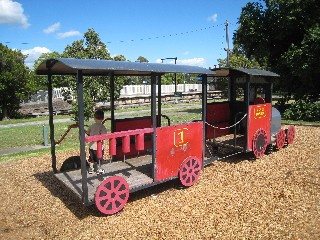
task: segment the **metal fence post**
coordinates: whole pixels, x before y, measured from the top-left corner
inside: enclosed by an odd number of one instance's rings
[[[43,125],[43,130],[42,128],[43,132],[44,146],[48,146],[48,131],[47,126]]]

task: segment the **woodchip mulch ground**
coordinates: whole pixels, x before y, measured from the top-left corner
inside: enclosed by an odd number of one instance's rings
[[[1,189],[0,214],[0,239],[320,239],[320,127],[297,127],[297,138],[293,145],[255,161],[250,161],[244,156],[217,162],[205,168],[196,185],[182,190],[176,188],[177,182],[173,181],[159,186],[132,194],[124,210],[113,216],[103,216],[94,206],[84,207],[76,197],[53,177],[50,165],[50,156],[43,156],[39,158],[21,159],[20,161],[0,163],[0,185]],[[59,158],[66,157],[60,154]]]

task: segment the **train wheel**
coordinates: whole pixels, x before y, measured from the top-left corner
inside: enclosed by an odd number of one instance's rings
[[[284,130],[283,129],[279,129],[279,130],[276,136],[276,146],[279,150],[280,149],[284,146],[286,139],[286,134]]]
[[[295,138],[296,133],[295,128],[294,126],[290,126],[287,130],[287,140],[288,144],[292,144]]]
[[[101,212],[108,215],[114,214],[118,212],[123,209],[129,197],[129,186],[126,180],[123,178],[119,176],[115,176],[105,179],[99,186],[95,194],[95,201],[96,205],[100,212]]]
[[[200,160],[198,158],[194,157],[189,157],[185,159],[182,164],[179,171],[179,178],[182,185],[187,187],[191,186],[196,182],[199,177],[202,165]]]
[[[266,131],[260,128],[261,129],[258,129],[254,135],[253,140],[253,144],[252,146],[253,152],[256,158],[260,158],[264,153],[266,150],[268,142],[267,141],[267,136]]]

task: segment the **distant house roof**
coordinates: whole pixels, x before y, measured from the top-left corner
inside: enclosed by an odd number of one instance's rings
[[[200,74],[214,75],[215,73],[208,69],[202,67],[182,65],[173,64],[151,63],[142,62],[142,63],[135,62],[115,61],[107,60],[85,59],[63,58],[53,58],[45,61],[40,64],[36,70],[37,75],[46,75],[50,74],[55,75],[76,75],[78,70],[82,70],[82,75],[90,75],[94,76],[105,75],[111,73],[115,75],[150,75],[153,73],[157,73],[161,74],[168,73],[179,73]]]
[[[259,69],[255,69],[237,68],[219,68],[215,69],[211,69],[216,73],[215,77],[229,77],[231,73],[232,74],[238,74],[236,73],[252,76],[272,77],[280,77],[279,75],[273,72],[268,71]]]

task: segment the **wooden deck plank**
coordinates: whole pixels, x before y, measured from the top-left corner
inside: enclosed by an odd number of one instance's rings
[[[123,177],[127,181],[130,190],[139,187],[149,184],[153,183],[152,174],[152,162],[151,158],[147,156],[142,156],[144,157],[129,159],[125,162],[120,162],[120,161],[108,163],[101,166],[105,171],[105,173],[101,175],[93,174],[87,174],[88,180],[88,195],[89,201],[94,201],[94,195],[98,186],[108,177],[117,175]],[[72,171],[59,173],[54,175],[65,185],[70,189],[82,200],[82,183],[81,181],[82,177],[81,173],[81,169]]]

